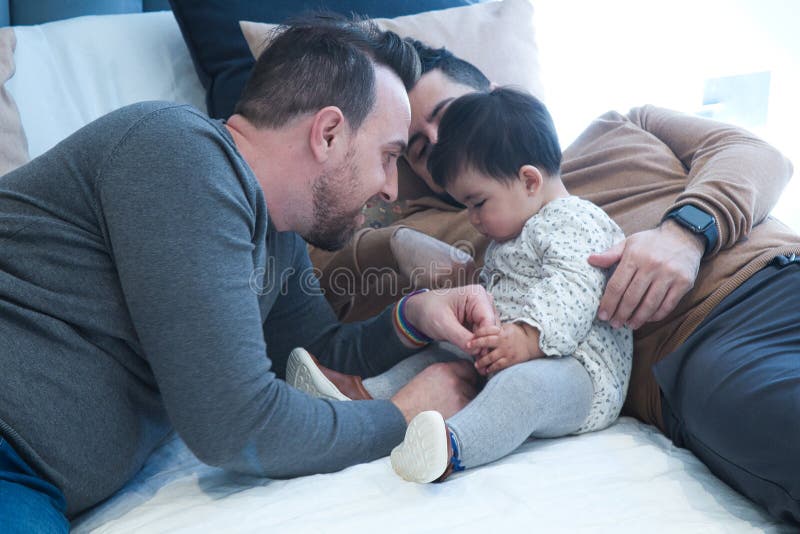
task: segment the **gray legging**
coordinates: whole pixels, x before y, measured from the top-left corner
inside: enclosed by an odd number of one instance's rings
[[[545,438],[564,436],[576,432],[588,415],[592,404],[594,389],[590,376],[579,362],[571,357],[536,359],[509,367],[493,376],[473,401],[446,422],[457,438],[462,466],[474,467],[494,461],[512,452],[530,437]],[[419,372],[434,363],[467,357],[450,348],[439,346],[432,347],[408,358],[381,375],[364,380],[364,385],[374,398],[389,398]]]

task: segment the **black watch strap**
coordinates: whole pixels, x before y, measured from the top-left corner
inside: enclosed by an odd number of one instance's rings
[[[684,205],[669,212],[664,219],[671,219],[690,231],[695,234],[703,236],[706,242],[704,256],[716,247],[719,237],[715,217],[704,210],[693,205]]]

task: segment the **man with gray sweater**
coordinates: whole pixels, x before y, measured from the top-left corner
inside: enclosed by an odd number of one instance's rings
[[[258,476],[285,477],[337,470],[386,455],[402,439],[407,421],[422,410],[435,409],[451,416],[475,394],[474,372],[465,361],[431,367],[388,401],[333,402],[311,398],[280,381],[290,349],[302,344],[332,368],[368,377],[385,371],[430,338],[450,341],[466,349],[471,327],[495,324],[492,305],[481,287],[413,295],[367,322],[341,325],[320,293],[301,236],[319,248],[340,248],[363,221],[362,206],[374,194],[392,200],[397,190],[396,159],[405,150],[410,113],[406,90],[417,78],[420,66],[414,50],[393,35],[363,23],[316,20],[285,29],[260,59],[232,118],[214,122],[190,107],[164,103],[143,103],[123,108],[88,125],[39,158],[0,179],[0,521],[3,532],[67,531],[69,518],[108,497],[134,475],[153,450],[174,428],[201,461]]]

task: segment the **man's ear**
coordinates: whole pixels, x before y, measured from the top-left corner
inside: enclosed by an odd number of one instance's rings
[[[320,110],[315,114],[311,123],[309,138],[310,149],[316,160],[320,163],[327,161],[335,151],[346,146],[346,140],[348,132],[348,124],[341,111],[337,106],[328,106]]]
[[[522,181],[529,196],[537,194],[543,182],[544,178],[538,168],[532,165],[524,165],[519,169],[518,178]]]

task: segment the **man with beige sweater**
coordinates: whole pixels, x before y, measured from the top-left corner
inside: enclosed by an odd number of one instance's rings
[[[800,292],[800,236],[768,215],[792,174],[792,165],[772,147],[739,128],[650,106],[633,109],[626,116],[612,111],[596,119],[564,152],[562,178],[569,191],[602,207],[629,236],[622,244],[587,260],[599,267],[616,267],[600,305],[599,318],[635,329],[633,370],[624,413],[658,427],[679,446],[689,448],[720,478],[785,521],[800,522],[800,427],[797,423],[800,397],[800,300],[789,297]],[[412,228],[451,244],[470,243],[480,265],[487,240],[471,228],[464,209],[432,184],[426,165],[431,145],[436,143],[438,121],[451,100],[468,92],[487,89],[490,83],[477,70],[446,52],[416,43],[423,63],[423,75],[410,93],[412,117],[406,161],[419,177],[400,185],[410,199],[401,218],[388,227],[362,229],[348,247],[333,255],[312,250],[312,260],[322,271],[321,283],[340,317],[353,321],[381,309],[408,285],[404,243],[411,234],[416,263],[427,251],[436,264],[448,263],[446,249],[406,229]],[[349,292],[338,291],[332,273],[353,272],[355,284]],[[361,275],[375,271],[400,273],[396,278]],[[457,260],[454,265],[468,271],[468,262]]]

